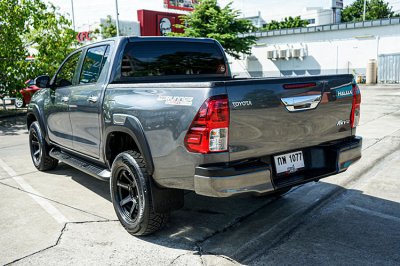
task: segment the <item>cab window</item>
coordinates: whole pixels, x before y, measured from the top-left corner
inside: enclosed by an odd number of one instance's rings
[[[121,76],[119,81],[122,81],[134,78],[140,78],[182,76],[218,76],[223,77],[227,75],[227,70],[224,56],[218,46],[213,43],[183,42],[173,41],[164,42],[155,41],[145,41],[141,42],[136,42],[128,43],[125,49],[121,66]]]
[[[83,63],[82,70],[80,76],[79,83],[82,84],[96,83],[99,77],[105,62],[106,62],[108,55],[108,46],[98,46],[100,47],[95,47],[88,49]]]
[[[77,70],[79,59],[81,54],[81,50],[68,58],[62,66],[57,75],[55,83],[56,87],[64,87],[73,85],[73,80],[76,69]]]

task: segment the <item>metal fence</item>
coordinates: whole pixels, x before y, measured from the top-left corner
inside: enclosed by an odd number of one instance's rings
[[[313,32],[330,31],[341,30],[362,28],[383,26],[400,24],[400,17],[385,19],[357,22],[352,22],[346,23],[325,25],[305,27],[301,28],[296,28],[276,30],[268,31],[263,31],[239,35],[240,37],[247,36],[252,35],[250,36],[263,37],[276,36],[296,34],[313,33]]]
[[[382,54],[384,55],[379,55],[378,66],[378,83],[396,84],[400,83],[400,54]]]

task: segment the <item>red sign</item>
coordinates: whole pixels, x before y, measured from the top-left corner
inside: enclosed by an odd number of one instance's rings
[[[165,36],[171,32],[183,32],[183,30],[175,28],[174,24],[181,24],[180,16],[182,16],[182,14],[171,13],[167,12],[162,12],[146,10],[138,10],[138,19],[140,23],[141,36]]]
[[[89,41],[93,39],[90,36],[91,32],[79,32],[76,37],[79,43],[80,42]]]
[[[172,9],[182,10],[187,11],[193,11],[194,7],[194,5],[198,4],[200,2],[197,0],[164,0],[164,4],[165,8]]]

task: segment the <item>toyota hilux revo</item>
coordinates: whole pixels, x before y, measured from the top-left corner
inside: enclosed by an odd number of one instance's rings
[[[102,180],[109,182],[113,206],[122,225],[133,235],[146,235],[158,230],[164,225],[169,213],[183,206],[183,190],[191,190],[198,194],[213,197],[228,197],[243,193],[264,194],[281,194],[296,186],[342,172],[361,157],[362,138],[356,136],[356,129],[360,116],[361,95],[352,75],[336,75],[301,77],[233,79],[223,48],[216,40],[208,39],[157,37],[121,37],[91,44],[78,49],[68,56],[53,77],[43,76],[35,78],[35,84],[42,89],[34,95],[28,109],[27,122],[31,155],[35,167],[42,171],[53,169],[61,161]]]

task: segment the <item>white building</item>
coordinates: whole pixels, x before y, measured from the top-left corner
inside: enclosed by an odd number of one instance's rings
[[[343,8],[343,0],[332,0],[329,6],[319,7],[305,7],[299,15],[303,19],[307,20],[310,23],[309,26],[316,26],[334,24],[339,24],[341,21],[341,12]]]
[[[139,22],[133,21],[129,21],[119,20],[119,26],[120,34],[124,36],[140,36],[140,26]],[[104,18],[100,19],[100,24],[106,24],[106,20],[107,19]],[[112,20],[113,25],[114,24],[116,23],[115,20]]]
[[[256,16],[245,17],[242,19],[249,20],[251,22],[252,22],[253,25],[258,28],[262,28],[266,23],[266,21],[262,18],[261,13],[262,12],[258,11],[258,15]]]
[[[347,74],[365,75],[368,62],[372,59],[378,61],[378,81],[391,83],[396,82],[400,83],[400,18],[378,20],[353,23],[347,23],[301,28],[280,30],[255,33],[259,37],[257,44],[253,47],[251,56],[246,56],[243,60],[233,61],[232,71],[237,75],[243,75],[247,72],[254,77],[269,77],[338,74]]]
[[[309,22],[309,26],[316,26],[323,25],[334,24],[334,10],[332,9],[325,9],[321,7],[307,7],[309,8],[305,8],[300,16],[301,16],[301,18],[306,20]]]

